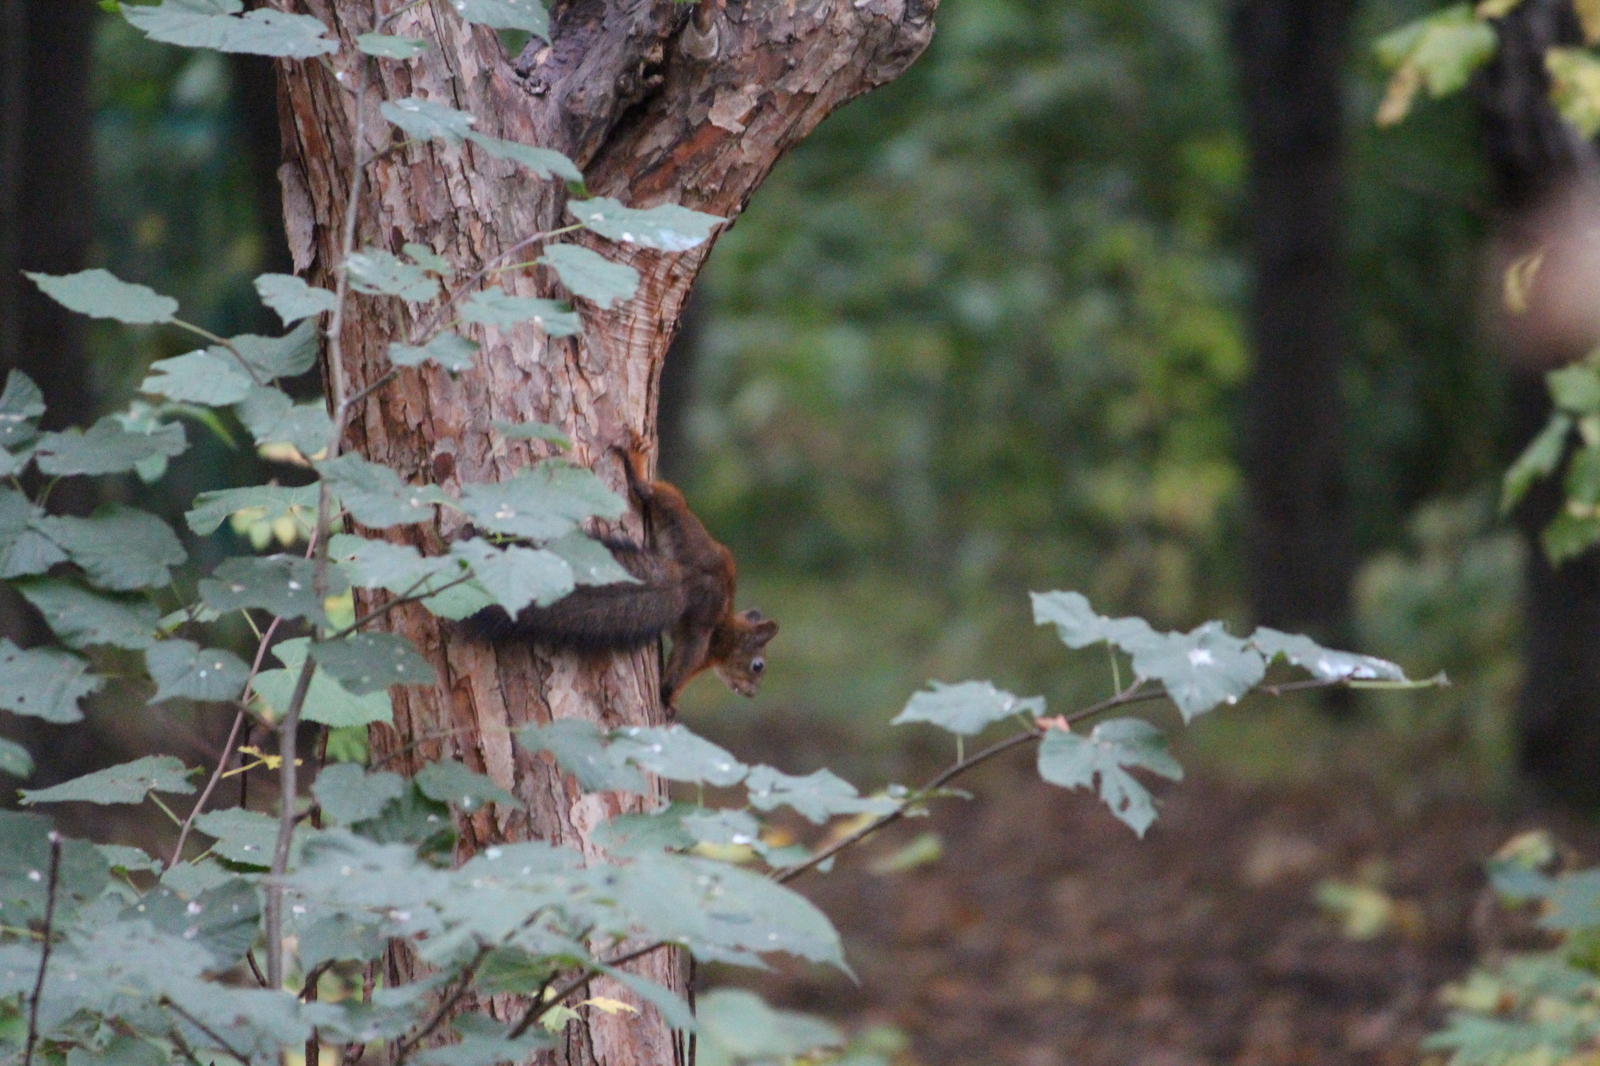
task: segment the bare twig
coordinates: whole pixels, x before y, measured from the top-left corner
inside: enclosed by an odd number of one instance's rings
[[[252,1059],[235,1048],[215,1031],[171,999],[163,997],[162,1004],[214,1042],[226,1052],[248,1066]]]
[[[455,289],[411,334],[411,343],[422,344],[442,322],[445,314],[487,277],[496,271],[499,264],[534,245],[582,228],[581,224],[574,224],[534,234],[521,240],[487,260],[480,269]]]
[[[23,1066],[31,1066],[38,1037],[38,1023],[39,1007],[52,947],[52,931],[59,879],[59,869],[63,843],[60,834],[52,830],[48,835],[51,850],[47,881],[46,907],[42,935],[41,958],[30,1001],[28,1026]]]
[[[480,945],[474,957],[458,975],[455,986],[440,1002],[426,1023],[414,1035],[396,1040],[390,1066],[401,1066],[414,1050],[446,1021],[470,988],[477,969],[493,949],[488,945]]]
[[[224,770],[230,758],[246,717],[246,709],[242,704],[237,712],[220,757],[205,787],[180,826],[179,835],[168,864],[169,868],[176,865],[181,861],[186,841],[195,820],[201,813],[223,775]],[[267,646],[263,640],[261,650]]]

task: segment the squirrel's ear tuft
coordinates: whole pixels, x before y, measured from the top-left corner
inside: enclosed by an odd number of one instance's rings
[[[763,645],[773,637],[778,630],[777,622],[770,620],[764,620],[755,624],[752,631],[754,635]]]

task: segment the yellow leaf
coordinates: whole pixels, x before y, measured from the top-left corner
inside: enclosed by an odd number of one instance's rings
[[[1476,5],[1474,13],[1478,19],[1500,18],[1505,16],[1521,4],[1522,0],[1482,0]],[[1580,4],[1584,0],[1579,0]]]
[[[1600,129],[1600,62],[1583,49],[1569,48],[1552,48],[1546,52],[1546,67],[1552,79],[1551,98],[1560,114],[1586,137],[1593,137]]]
[[[1375,121],[1378,126],[1386,128],[1397,124],[1407,116],[1423,83],[1422,73],[1415,63],[1408,60],[1399,66],[1389,80],[1384,97],[1375,115]]]
[[[1600,43],[1600,0],[1573,0],[1573,6],[1578,16],[1585,43],[1589,45]]]
[[[580,1002],[579,1006],[588,1005],[593,1006],[610,1015],[616,1015],[623,1012],[638,1014],[638,1010],[629,1004],[621,1001],[605,997],[593,997]]]
[[[1529,297],[1533,284],[1545,258],[1545,253],[1542,251],[1517,258],[1506,269],[1503,285],[1503,300],[1508,312],[1519,315],[1526,314],[1529,307]]]

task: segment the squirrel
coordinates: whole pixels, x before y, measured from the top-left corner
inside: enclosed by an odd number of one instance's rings
[[[636,437],[629,448],[611,448],[622,460],[630,495],[637,500],[654,544],[650,549],[620,538],[598,538],[639,582],[580,587],[547,607],[526,606],[513,620],[503,608],[487,607],[468,619],[473,631],[492,642],[531,641],[551,646],[595,651],[637,649],[669,634],[673,645],[663,672],[660,693],[664,706],[675,709],[677,695],[695,676],[710,667],[738,694],[753,698],[765,667],[764,649],[779,627],[756,610],[733,611],[737,568],[731,551],[710,536],[675,485],[646,477],[644,445]]]

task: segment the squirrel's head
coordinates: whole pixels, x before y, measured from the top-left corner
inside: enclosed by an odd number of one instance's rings
[[[764,651],[766,645],[779,630],[776,621],[764,619],[758,610],[751,609],[734,615],[733,624],[717,635],[727,642],[726,654],[713,668],[731,689],[743,696],[754,697],[766,665]]]

